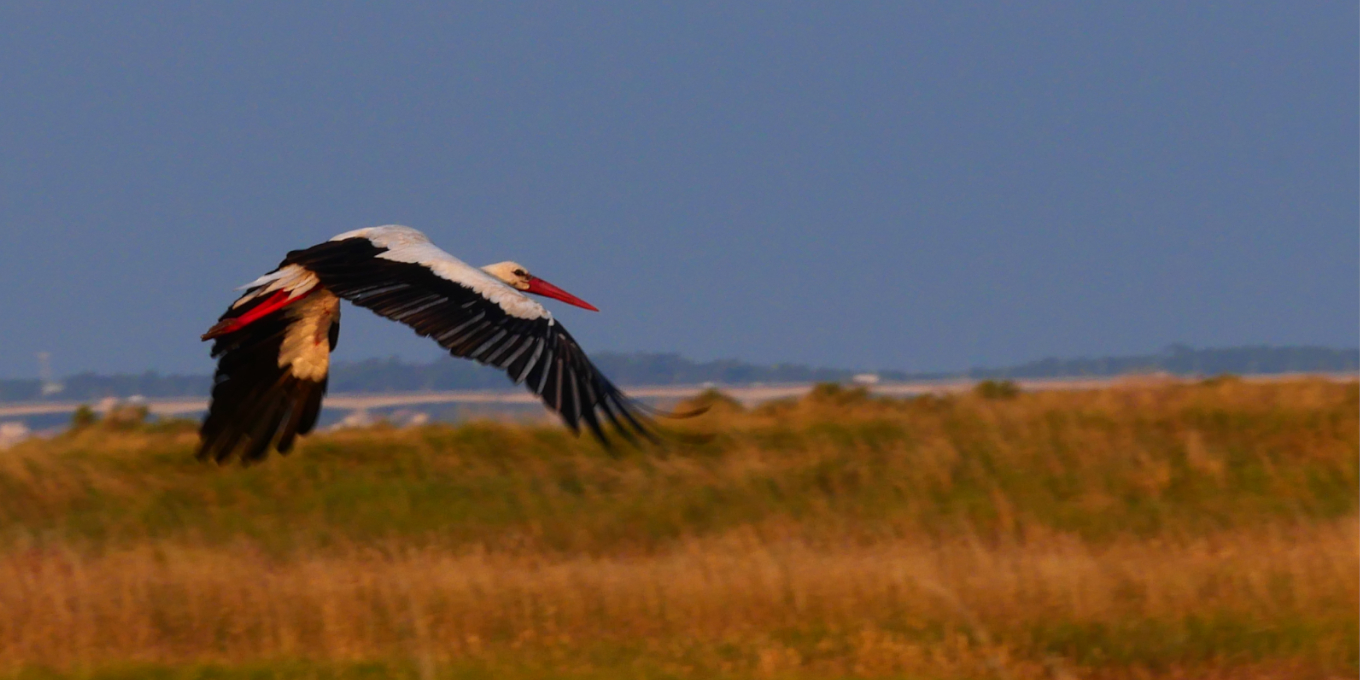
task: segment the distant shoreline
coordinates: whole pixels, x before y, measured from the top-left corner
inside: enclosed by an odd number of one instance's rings
[[[675,353],[598,353],[592,360],[615,384],[658,387],[706,384],[745,386],[829,382],[848,383],[863,380],[891,383],[911,383],[989,379],[1040,380],[1105,378],[1135,374],[1166,374],[1178,376],[1241,375],[1273,375],[1307,373],[1353,374],[1360,370],[1360,349],[1295,346],[1254,346],[1200,349],[1174,344],[1155,354],[1069,359],[1048,358],[1005,367],[932,372],[814,367],[797,364],[758,364],[737,360],[694,361]],[[427,364],[406,363],[395,359],[375,359],[333,365],[330,387],[331,393],[378,394],[461,391],[514,391],[502,372],[461,359],[443,358]],[[127,398],[137,395],[150,399],[206,398],[213,382],[209,375],[164,375],[150,371],[140,374],[102,375],[88,372],[45,383],[37,379],[0,380],[0,403],[41,402],[94,402],[108,397]]]
[[[530,405],[538,403],[537,397],[523,389],[512,387],[500,390],[459,390],[398,393],[333,393],[327,397],[324,407],[331,410],[362,411],[445,404]],[[677,401],[694,396],[708,389],[715,389],[749,406],[778,399],[799,398],[813,389],[815,383],[756,385],[722,385],[705,383],[696,385],[661,385],[624,387],[631,397],[650,400]],[[1183,381],[1193,378],[1163,374],[1132,374],[1123,376],[1027,379],[1013,381],[1021,391],[1096,390],[1160,380]],[[965,392],[974,388],[983,379],[948,379],[935,381],[891,382],[857,385],[878,396],[904,397]],[[71,401],[55,402],[0,403],[0,418],[8,418],[71,413],[83,406],[92,406],[95,412],[105,413],[129,401],[108,397],[97,403]],[[146,407],[149,414],[164,417],[193,415],[207,410],[208,401],[205,397],[137,399],[132,404]],[[1246,382],[1276,382],[1312,378],[1338,382],[1360,380],[1360,373],[1290,373],[1240,376]]]

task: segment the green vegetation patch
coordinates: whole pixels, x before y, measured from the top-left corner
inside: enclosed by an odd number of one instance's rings
[[[77,541],[96,548],[165,539],[226,543],[245,538],[284,552],[321,546],[398,540],[447,545],[522,545],[527,539],[561,551],[609,552],[663,547],[672,541],[773,523],[811,540],[924,532],[942,537],[966,530],[999,537],[1044,528],[1102,542],[1123,536],[1194,535],[1281,520],[1332,519],[1357,511],[1357,421],[1354,386],[1315,382],[1264,385],[1220,382],[1095,392],[889,400],[832,386],[820,387],[804,399],[748,411],[732,406],[677,426],[691,429],[664,447],[612,455],[557,428],[480,423],[401,430],[378,428],[313,436],[294,453],[250,468],[213,466],[193,460],[194,434],[183,427],[84,427],[51,441],[27,443],[0,458],[0,544]],[[707,394],[705,404],[725,403]]]

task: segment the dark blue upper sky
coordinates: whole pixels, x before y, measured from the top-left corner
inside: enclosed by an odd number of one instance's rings
[[[678,351],[688,356],[924,370],[1062,356],[1150,351],[1176,341],[1204,347],[1268,342],[1356,346],[1360,315],[1357,15],[1356,3],[609,3],[6,3],[0,19],[0,376],[35,375],[34,352],[49,350],[56,371],[210,371],[199,337],[245,282],[273,267],[285,252],[357,227],[396,222],[423,229],[443,248],[476,265],[512,258],[604,310],[597,314],[551,305],[587,349]],[[437,356],[436,346],[352,307],[346,311],[341,358]]]

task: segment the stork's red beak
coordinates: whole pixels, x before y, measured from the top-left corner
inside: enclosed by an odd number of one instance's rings
[[[559,300],[568,304],[593,311],[599,311],[596,307],[547,282],[540,278],[531,276],[528,282],[527,292]]]

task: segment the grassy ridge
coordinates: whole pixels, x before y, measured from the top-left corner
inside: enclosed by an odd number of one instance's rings
[[[744,411],[712,394],[713,411],[663,452],[627,452],[618,459],[555,428],[490,424],[344,431],[309,439],[295,455],[253,468],[215,468],[192,461],[194,434],[184,427],[90,428],[0,454],[0,658],[23,677],[42,677],[44,665],[64,673],[136,662],[159,664],[177,677],[234,672],[223,668],[295,668],[300,677],[348,677],[371,664],[413,677],[541,676],[546,668],[591,677],[829,676],[1028,677],[1098,673],[1114,677],[1151,672],[1318,677],[1356,669],[1358,391],[1356,385],[1311,381],[1257,385],[1225,380],[1201,384],[1137,383],[1095,392],[882,400],[828,386],[801,400]]]
[[[1046,392],[1003,401],[977,398],[876,400],[854,391],[823,390],[800,402],[772,404],[749,414],[721,407],[695,426],[713,439],[612,459],[590,441],[576,440],[559,428],[493,424],[347,431],[308,439],[298,454],[253,468],[216,468],[193,461],[191,427],[114,432],[94,427],[50,442],[34,442],[0,455],[0,543],[56,541],[96,547],[162,540],[220,543],[246,538],[282,551],[388,540],[456,546],[471,544],[594,553],[659,548],[677,540],[755,526],[814,540],[873,540],[881,536],[947,536],[965,530],[993,537],[1043,528],[1099,542],[1118,536],[1193,534],[1257,525],[1266,521],[1308,521],[1349,516],[1355,509],[1357,426],[1356,386],[1306,382],[1275,385],[1165,385],[1076,393]]]

